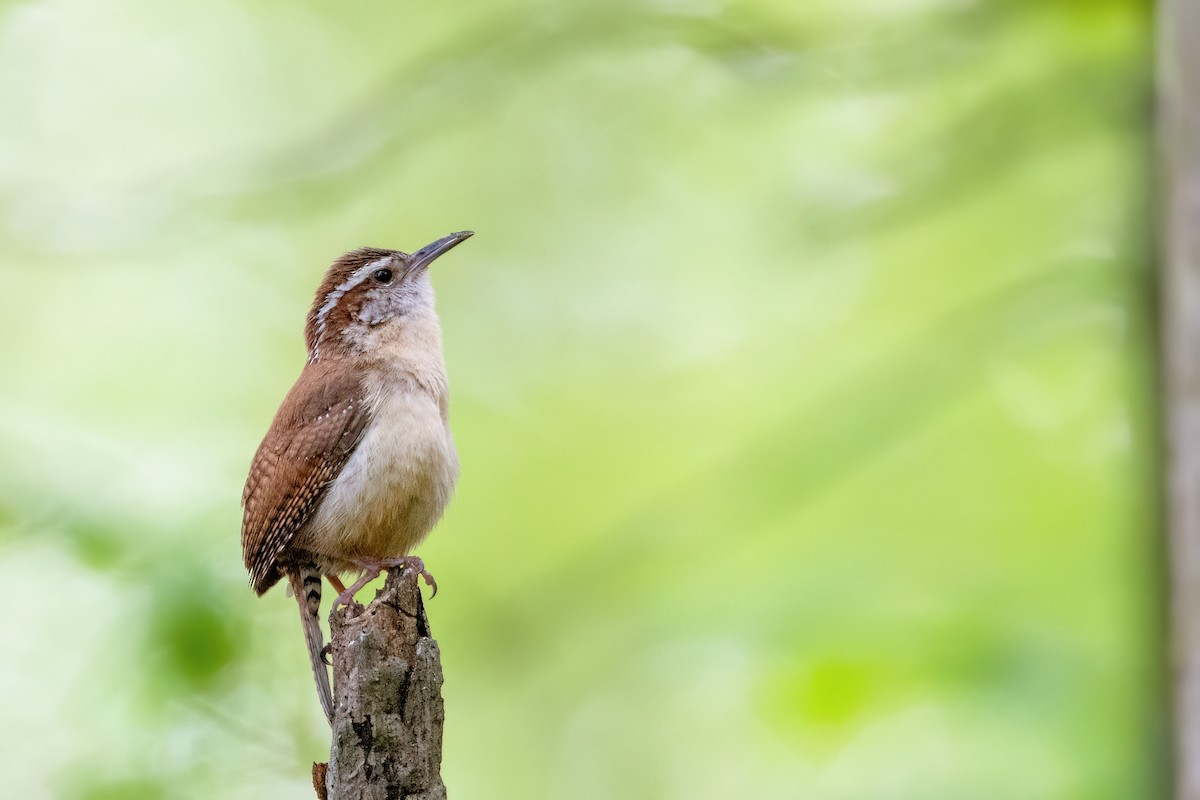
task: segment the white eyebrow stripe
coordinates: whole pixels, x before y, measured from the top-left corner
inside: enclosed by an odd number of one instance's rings
[[[314,362],[319,358],[319,343],[324,334],[328,315],[346,293],[360,284],[376,269],[390,262],[394,256],[386,255],[361,267],[353,273],[342,283],[330,290],[318,311],[317,315],[313,357]]]

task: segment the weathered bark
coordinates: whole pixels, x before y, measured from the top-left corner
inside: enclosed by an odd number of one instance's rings
[[[443,679],[438,645],[431,637],[416,576],[397,570],[389,575],[382,590],[368,606],[342,607],[330,615],[335,705],[332,745],[326,780],[328,800],[446,800],[446,791],[440,776],[444,707],[440,691]]]

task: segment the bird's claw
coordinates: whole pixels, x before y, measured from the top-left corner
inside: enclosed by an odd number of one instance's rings
[[[352,592],[347,591],[335,597],[332,606],[332,610],[336,610],[342,606],[346,606],[352,608],[356,606],[363,606],[360,602],[356,600]]]
[[[416,556],[406,556],[398,558],[376,561],[352,562],[365,571],[363,576],[333,601],[335,610],[339,605],[348,605],[354,602],[354,594],[368,582],[378,576],[380,571],[385,569],[390,571],[399,568],[403,569],[403,574],[411,573],[422,578],[428,586],[432,588],[430,599],[436,596],[438,589],[437,583],[431,573],[426,569],[422,559]]]
[[[432,588],[430,599],[432,599],[436,596],[438,589],[436,581],[428,571],[422,570],[420,573],[426,584]]]
[[[319,655],[322,661],[328,666],[333,666],[332,659],[332,643],[326,643],[319,653]]]
[[[363,567],[364,571],[363,575],[349,587],[348,587],[335,598],[333,605],[334,610],[343,605],[352,607],[357,606],[362,607],[355,599],[355,594],[371,580],[378,576],[380,572],[380,565],[367,565]]]
[[[428,586],[432,587],[431,599],[436,596],[438,589],[437,583],[431,573],[426,569],[422,559],[415,556],[410,556],[395,560],[395,566],[399,566],[403,565],[405,573],[411,573],[422,578]]]

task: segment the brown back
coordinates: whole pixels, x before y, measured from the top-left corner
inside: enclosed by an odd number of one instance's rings
[[[282,404],[255,455],[244,490],[242,538],[244,560],[256,592],[261,595],[282,577],[281,562],[286,562],[298,532],[309,522],[333,480],[337,477],[361,439],[370,417],[360,380],[344,361],[335,358],[308,363]]]

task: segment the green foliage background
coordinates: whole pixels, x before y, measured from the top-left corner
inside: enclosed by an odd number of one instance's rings
[[[280,590],[256,601],[240,567],[238,494],[252,451],[303,361],[301,321],[324,267],[340,252],[363,244],[411,249],[461,227],[478,235],[435,267],[464,476],[450,514],[422,551],[443,589],[429,608],[447,669],[445,779],[456,798],[1132,799],[1163,795],[1163,726],[1148,167],[1150,103],[1149,4],[1124,0],[662,0],[262,3],[47,0],[0,4],[0,342],[0,553],[9,604],[0,620],[3,794],[24,798],[301,798],[327,743],[292,602]]]

